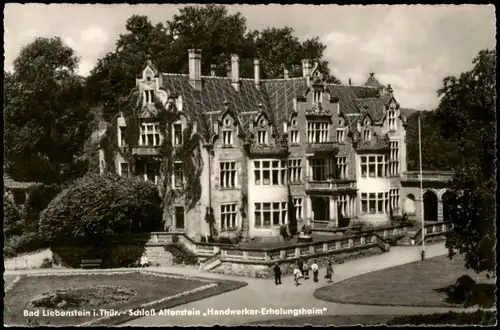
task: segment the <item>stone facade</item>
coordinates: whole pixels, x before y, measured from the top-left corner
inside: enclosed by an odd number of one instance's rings
[[[165,215],[169,230],[184,231],[192,237],[210,232],[204,219],[208,208],[213,208],[218,232],[240,227],[249,236],[279,236],[279,226],[295,221],[299,227],[312,221],[326,221],[334,227],[344,225],[346,219],[358,219],[376,224],[387,223],[392,215],[402,214],[401,172],[406,171],[406,145],[405,118],[390,86],[381,85],[372,74],[363,86],[339,85],[326,83],[318,69],[310,60],[303,60],[303,77],[267,80],[260,78],[259,61],[255,61],[255,77],[251,79],[239,77],[238,56],[232,55],[230,77],[200,76],[201,53],[191,49],[189,59],[190,75],[160,73],[149,60],[137,81],[137,87],[143,94],[142,129],[139,143],[144,166],[140,173],[132,173],[158,183],[159,171],[147,165],[147,159],[158,157],[156,149],[163,140],[164,132],[158,132],[152,104],[155,98],[163,103],[170,111],[180,112],[182,118],[171,127],[174,145],[177,131],[184,129],[190,123],[194,123],[194,133],[201,137],[201,197],[195,207],[188,210],[181,199],[177,202],[173,211]],[[116,156],[117,173],[121,174],[124,159]],[[126,127],[124,118],[117,118],[118,129]],[[176,173],[169,173],[174,183]],[[116,136],[121,140],[120,130]]]

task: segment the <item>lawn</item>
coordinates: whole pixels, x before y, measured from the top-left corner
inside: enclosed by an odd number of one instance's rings
[[[419,261],[365,274],[344,280],[329,286],[322,287],[315,291],[314,296],[318,299],[334,302],[355,304],[405,306],[452,307],[462,307],[462,305],[450,302],[444,289],[454,284],[459,277],[465,274],[476,280],[475,272],[465,269],[463,259],[457,256],[453,260],[449,260],[447,256],[434,257],[423,262]],[[480,277],[480,282],[486,281],[484,277]]]
[[[18,275],[5,275],[3,276],[4,280],[4,289],[11,283],[14,281],[17,276]]]
[[[95,320],[101,317],[99,309],[119,311],[123,313],[110,319],[101,320],[98,325],[114,325],[126,322],[137,317],[130,314],[126,311],[140,307],[141,305],[176,295],[180,295],[171,299],[148,306],[146,310],[168,308],[243,287],[247,283],[239,282],[180,277],[175,275],[162,274],[165,276],[160,276],[150,273],[131,272],[125,273],[83,275],[43,276],[22,276],[20,281],[6,294],[4,301],[4,324],[15,325],[76,325]],[[46,316],[32,317],[23,315],[24,311],[28,310],[32,311],[37,309],[30,306],[30,301],[36,297],[62,289],[83,288],[82,292],[94,290],[96,286],[115,287],[120,287],[122,296],[125,288],[130,292],[135,292],[131,299],[114,303],[96,306],[95,296],[88,295],[86,304],[76,310],[89,310],[91,315],[77,316]],[[209,288],[184,295],[179,294],[195,289],[201,288],[211,284],[217,284]],[[64,310],[63,306],[54,310]],[[119,298],[120,292],[115,295]],[[107,297],[109,302],[111,297]]]

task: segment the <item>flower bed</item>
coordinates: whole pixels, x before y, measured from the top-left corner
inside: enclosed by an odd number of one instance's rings
[[[4,324],[13,325],[98,325],[114,325],[138,317],[130,311],[145,308],[157,310],[172,307],[187,302],[201,299],[206,297],[242,287],[247,283],[204,279],[144,271],[103,272],[76,272],[53,274],[41,274],[33,276],[21,276],[16,284],[14,280],[9,286],[4,301]],[[123,287],[125,287],[129,293],[133,291],[138,294],[125,301],[108,301],[113,299],[108,296],[106,303],[97,304],[97,309],[93,309],[95,302],[87,307],[89,313],[84,315],[58,316],[44,316],[41,307],[35,308],[32,302],[51,292],[60,294],[62,290],[67,293],[79,288],[82,295],[82,301],[91,296],[81,288],[91,288],[97,286],[119,288],[123,288],[117,291],[119,295],[124,292]],[[40,316],[27,317],[23,315],[25,310],[30,311],[40,311]],[[114,315],[104,315],[100,313],[100,309],[115,311]],[[74,307],[73,310],[84,311],[86,306],[81,307]],[[63,310],[65,306],[56,305],[56,310]],[[116,289],[114,293],[107,290],[109,294],[116,296]]]

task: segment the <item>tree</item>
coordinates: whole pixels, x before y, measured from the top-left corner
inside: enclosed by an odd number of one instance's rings
[[[496,169],[495,158],[496,100],[495,82],[496,76],[496,51],[482,50],[473,62],[474,66],[472,70],[463,73],[458,77],[448,77],[443,80],[443,86],[437,93],[442,97],[436,114],[441,123],[441,132],[444,137],[456,141],[456,148],[461,156],[453,168],[454,172],[452,183],[453,189],[457,197],[457,209],[453,217],[454,228],[446,243],[451,258],[457,253],[464,254],[466,261],[466,267],[478,272],[493,272],[495,267],[495,245],[496,241],[495,218],[495,207]]]
[[[155,186],[148,182],[137,178],[131,179],[112,174],[103,175],[89,175],[82,178],[56,196],[41,214],[39,231],[50,245],[70,244],[74,245],[83,243],[94,244],[105,242],[108,237],[119,234],[125,235],[132,233],[146,233],[155,230],[161,222],[161,211],[159,206],[161,201]]]
[[[442,136],[440,129],[440,122],[434,111],[421,111],[423,112],[412,114],[407,121],[407,150],[408,170],[419,170],[419,147],[418,116],[421,115],[421,131],[422,153],[422,166],[423,170],[450,171],[457,162],[460,155],[458,154],[455,141],[451,138],[447,139]]]
[[[21,181],[35,181],[49,183],[62,182],[85,172],[85,161],[77,158],[82,152],[84,142],[90,135],[89,124],[92,118],[84,98],[82,78],[75,74],[78,62],[73,50],[65,45],[58,36],[53,38],[39,38],[21,49],[20,55],[14,60],[14,73],[5,73],[4,87],[5,95],[4,110],[5,144],[5,157],[6,171],[15,179]]]

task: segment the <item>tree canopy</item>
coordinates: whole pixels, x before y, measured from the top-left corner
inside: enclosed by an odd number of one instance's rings
[[[120,35],[116,43],[116,49],[100,59],[88,78],[88,97],[95,103],[105,103],[116,111],[118,105],[116,101],[118,96],[127,95],[135,85],[135,79],[142,69],[148,55],[160,71],[172,73],[188,73],[187,49],[197,48],[202,50],[202,74],[209,74],[213,64],[218,75],[226,75],[231,53],[240,54],[240,73],[242,77],[253,77],[253,57],[259,57],[261,61],[261,70],[262,78],[282,78],[285,66],[289,71],[291,76],[301,75],[301,60],[306,58],[317,59],[329,82],[339,83],[338,79],[330,75],[327,62],[322,58],[326,46],[320,42],[318,37],[308,39],[302,42],[294,35],[294,30],[288,27],[278,28],[268,28],[261,31],[252,31],[247,29],[246,20],[240,13],[229,14],[225,6],[212,4],[203,6],[191,5],[182,8],[171,20],[154,25],[146,16],[134,15],[126,21],[126,33]]]
[[[454,228],[446,243],[451,257],[457,252],[465,255],[466,266],[478,272],[495,270],[495,245],[496,241],[495,214],[496,164],[495,160],[496,112],[496,92],[495,88],[496,72],[496,52],[489,50],[481,50],[473,62],[474,66],[472,70],[463,73],[456,77],[448,77],[443,80],[443,86],[438,93],[442,97],[435,116],[441,125],[441,133],[444,138],[455,141],[455,147],[460,155],[453,167],[454,174],[452,184],[457,200],[457,212],[453,218]]]
[[[62,182],[72,177],[81,175],[86,169],[85,162],[79,159],[84,142],[90,135],[89,125],[92,119],[84,95],[83,79],[75,74],[79,60],[72,49],[64,44],[58,36],[53,38],[39,38],[21,49],[19,56],[14,60],[14,71],[5,73],[4,86],[5,164],[7,172],[15,179],[21,181],[34,181],[47,183]]]

